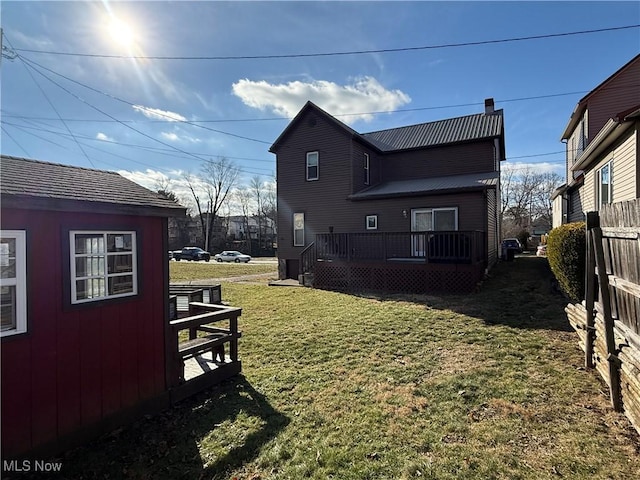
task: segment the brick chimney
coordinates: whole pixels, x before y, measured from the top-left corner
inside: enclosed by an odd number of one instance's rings
[[[493,98],[488,98],[484,100],[485,106],[485,114],[490,114],[494,113],[494,102]]]

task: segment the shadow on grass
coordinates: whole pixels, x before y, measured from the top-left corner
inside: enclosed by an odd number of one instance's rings
[[[63,467],[61,475],[57,477],[47,474],[46,478],[103,479],[228,479],[231,471],[254,459],[264,445],[276,436],[289,422],[288,418],[274,409],[263,395],[256,391],[241,375],[183,401],[161,414],[141,420],[87,445],[69,452],[57,460],[62,462]],[[33,476],[28,478],[45,478]]]
[[[425,295],[384,297],[388,299],[400,299],[426,304],[432,308],[452,311],[481,319],[488,324],[500,324],[522,329],[542,329],[573,332],[563,308],[570,302],[555,286],[555,280],[546,258],[524,253],[510,262],[501,261],[493,267],[488,276],[482,283],[477,292],[467,295]]]

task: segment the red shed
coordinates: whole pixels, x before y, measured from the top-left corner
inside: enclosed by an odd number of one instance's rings
[[[5,458],[36,451],[59,451],[144,413],[159,411],[170,404],[170,352],[167,348],[169,285],[167,253],[167,217],[185,212],[184,208],[115,173],[6,156],[2,156],[0,265],[1,269],[2,450]]]

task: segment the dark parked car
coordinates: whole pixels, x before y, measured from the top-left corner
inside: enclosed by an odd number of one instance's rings
[[[209,262],[211,257],[210,253],[198,247],[185,247],[180,251],[173,251],[173,258],[177,261],[183,260],[198,261],[203,260]]]
[[[502,241],[502,249],[503,251],[510,250],[514,250],[518,253],[522,253],[523,252],[523,248],[521,243],[520,242],[517,238],[507,238]]]

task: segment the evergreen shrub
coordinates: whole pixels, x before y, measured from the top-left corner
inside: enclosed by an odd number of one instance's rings
[[[584,296],[585,284],[584,286],[586,246],[585,222],[576,222],[562,225],[551,230],[547,242],[547,256],[550,267],[562,291],[573,301],[578,302],[582,300]]]

